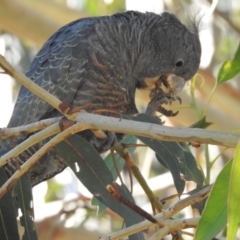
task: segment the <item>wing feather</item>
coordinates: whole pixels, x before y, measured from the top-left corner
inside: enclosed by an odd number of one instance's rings
[[[45,44],[36,56],[26,74],[32,81],[60,99],[70,103],[72,102],[77,90],[79,87],[86,74],[86,70],[88,62],[88,57],[87,48],[88,44],[87,40],[89,35],[93,33],[96,20],[92,19],[82,19],[65,26],[56,32]],[[22,86],[10,121],[7,127],[13,127],[28,124],[39,120],[53,111],[53,107],[32,93],[26,88]]]

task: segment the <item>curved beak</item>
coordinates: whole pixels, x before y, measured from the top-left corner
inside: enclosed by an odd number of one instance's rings
[[[163,80],[163,85],[168,89],[169,93],[177,93],[183,90],[184,86],[185,86],[186,80],[183,78],[173,74],[169,74],[166,79]]]

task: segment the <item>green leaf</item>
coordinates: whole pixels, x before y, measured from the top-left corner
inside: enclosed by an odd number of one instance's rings
[[[111,153],[110,152],[104,160],[105,163],[109,170],[112,174],[114,180],[116,180],[118,176],[115,168]],[[105,205],[100,202],[97,198],[93,197],[91,202],[93,206],[98,206],[98,210],[97,214],[100,215],[105,211],[106,207]],[[130,144],[134,144],[137,142],[137,138],[135,136],[129,135],[125,135],[121,142],[127,144],[132,143]],[[125,165],[125,161],[122,158],[118,153],[115,154],[116,162],[117,166],[119,171],[121,171]],[[135,147],[132,147],[128,149],[130,153],[133,153],[135,149]]]
[[[240,223],[240,206],[239,208],[240,196],[239,186],[240,180],[240,141],[239,141],[233,161],[229,187],[228,206],[228,224],[227,239],[230,240],[234,240]]]
[[[121,195],[122,196],[126,199],[127,199],[133,203],[135,203],[134,199],[131,193],[127,187],[123,184],[123,186],[122,184],[120,189],[119,187],[119,191]],[[145,238],[142,232],[140,232],[129,236],[129,240],[145,240]],[[126,222],[126,227],[130,227],[129,226]]]
[[[179,195],[181,195],[183,191],[185,186],[185,182],[181,177],[181,173],[185,174],[185,159],[184,155],[183,150],[179,144],[174,142],[160,141],[143,137],[138,137],[139,139],[153,150],[156,152],[156,156],[157,160],[171,172],[175,186]],[[152,123],[157,124],[161,124],[157,118],[144,114],[139,114],[135,116],[131,118],[136,121]]]
[[[227,222],[227,202],[229,185],[231,168],[232,166],[232,161],[229,161],[218,176],[209,197],[201,218],[197,227],[194,240],[210,240],[214,237],[223,229]]]
[[[33,215],[32,200],[33,202],[32,195],[32,191],[31,182],[27,174],[24,174],[18,181],[16,184],[15,188],[17,205],[21,209],[22,215],[20,218],[21,225],[25,228],[24,231],[23,238],[21,239],[26,240],[36,240],[38,239],[36,231],[33,220]]]
[[[123,205],[117,200],[111,196],[106,187],[111,184],[114,180],[111,173],[107,167],[99,154],[93,147],[91,144],[81,137],[76,134],[71,136],[67,139],[56,146],[57,150],[62,157],[71,168],[74,172],[77,177],[94,196],[105,205],[115,212],[121,216],[128,225],[131,225],[139,222],[143,220],[141,216],[129,208]]]
[[[219,85],[224,82],[225,82],[230,79],[237,75],[240,71],[240,43],[238,47],[238,48],[233,59],[234,60],[229,61],[225,61],[221,67],[218,74],[217,81],[217,85]]]
[[[203,117],[198,121],[189,127],[192,128],[200,128],[204,129],[213,124],[211,122],[207,122],[206,120],[206,116]]]
[[[188,145],[184,143],[179,144],[181,145],[184,151],[185,163],[185,175],[182,171],[183,176],[184,174],[184,179],[187,181],[193,181],[198,184],[196,185],[201,188],[203,184],[203,175],[201,171],[200,171],[198,167],[195,159],[193,155],[190,150]]]
[[[10,191],[8,191],[5,195],[0,198],[0,239],[3,240],[19,240],[19,236],[17,224],[16,215],[15,209],[12,196]],[[1,186],[7,181],[7,177],[4,169],[2,167],[0,170],[0,186]]]

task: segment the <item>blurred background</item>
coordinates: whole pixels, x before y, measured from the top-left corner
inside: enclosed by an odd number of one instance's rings
[[[232,59],[238,47],[240,32],[240,1],[235,0],[155,0],[42,0],[0,0],[0,53],[15,67],[20,71],[25,73],[32,60],[45,41],[60,27],[76,19],[91,16],[100,16],[128,10],[149,11],[157,13],[168,11],[176,14],[183,23],[187,24],[195,17],[200,20],[200,38],[202,46],[202,56],[200,68],[194,82],[197,111],[191,107],[190,83],[179,96],[184,100],[180,108],[178,104],[173,104],[172,109],[179,109],[180,113],[176,117],[165,119],[166,125],[187,127],[199,120],[201,111],[205,108],[214,85],[218,70],[224,61]],[[71,170],[67,169],[62,173],[49,181],[40,184],[33,189],[36,226],[40,239],[48,240],[61,239],[70,240],[81,236],[81,239],[97,239],[101,235],[114,231],[121,228],[121,219],[115,214],[109,210],[100,216],[96,216],[97,208],[91,205],[91,195],[77,179]],[[207,121],[214,123],[208,128],[221,131],[240,131],[240,75],[217,88],[206,111]],[[160,199],[176,193],[171,175],[162,167],[156,163],[154,153],[146,148],[139,148],[134,157],[143,175],[148,181],[149,185]],[[5,74],[0,74],[0,127],[5,127],[9,120],[20,86],[16,81]],[[209,182],[213,182],[225,162],[233,156],[234,151],[229,148],[216,163]],[[134,186],[134,196],[137,203],[150,212],[151,208],[137,182]],[[137,91],[136,100],[140,113],[144,111],[149,101],[149,92]],[[205,157],[204,146],[197,149],[192,149],[200,165],[205,169]],[[209,146],[210,159],[214,159],[223,149],[215,146]],[[183,214],[185,218],[195,213],[189,207]],[[186,192],[194,188],[193,184],[187,183]]]

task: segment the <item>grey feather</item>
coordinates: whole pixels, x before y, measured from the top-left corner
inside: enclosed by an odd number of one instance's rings
[[[199,65],[201,53],[201,48],[197,31],[189,31],[174,15],[167,13],[160,15],[149,13],[142,13],[131,11],[130,12],[115,14],[111,16],[81,19],[67,25],[58,30],[44,45],[34,59],[26,75],[34,82],[61,100],[76,106],[83,106],[91,102],[91,106],[86,110],[91,111],[103,108],[117,111],[125,114],[137,112],[134,97],[136,88],[144,88],[144,79],[159,76],[163,74],[174,74],[188,80],[195,74]],[[44,119],[61,115],[53,107],[33,94],[23,86],[20,91],[8,128],[24,125]],[[34,185],[55,175],[67,166],[52,148],[29,172],[33,185]],[[81,134],[94,145],[99,152],[107,149],[111,144],[105,142],[102,144],[87,131]],[[25,161],[50,139],[46,139],[23,153],[19,157],[21,164]],[[5,148],[0,149],[1,156],[12,148],[9,140],[4,140]],[[6,171],[10,176],[15,170],[14,160],[6,166]],[[185,64],[180,68],[176,66],[176,60],[181,59]],[[18,144],[26,138],[22,136],[15,139],[15,144]],[[105,115],[119,116],[110,112]],[[116,142],[111,136],[112,145]]]

